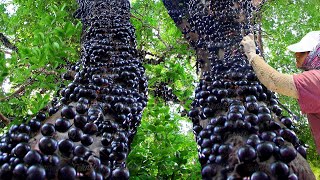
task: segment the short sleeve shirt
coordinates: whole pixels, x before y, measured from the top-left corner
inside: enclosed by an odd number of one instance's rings
[[[293,75],[294,82],[297,89],[298,95],[298,102],[300,106],[302,113],[307,114],[309,125],[311,129],[312,133],[317,149],[318,153],[320,153],[320,70],[309,70],[311,71],[306,71],[300,74]]]

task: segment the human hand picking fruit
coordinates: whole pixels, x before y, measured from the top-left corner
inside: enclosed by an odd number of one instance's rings
[[[249,35],[245,36],[241,42],[241,45],[243,45],[243,48],[246,55],[248,59],[250,64],[251,64],[252,58],[254,54],[255,56],[256,52],[256,48],[254,40],[254,36],[251,32]]]

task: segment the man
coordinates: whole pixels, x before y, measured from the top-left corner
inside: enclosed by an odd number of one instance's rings
[[[298,100],[302,113],[307,114],[308,120],[316,146],[318,154],[320,154],[320,31],[312,31],[305,35],[301,40],[301,41],[288,47],[289,50],[295,52],[296,62],[296,67],[305,70],[303,73],[291,75],[287,74],[283,74],[277,71],[265,62],[263,58],[256,54],[256,49],[253,35],[251,34],[243,38],[241,44],[243,45],[245,53],[257,76],[261,83],[266,86],[270,90],[280,94],[292,97]]]

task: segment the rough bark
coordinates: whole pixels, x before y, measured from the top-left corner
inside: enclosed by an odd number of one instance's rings
[[[53,101],[50,108],[45,108],[29,121],[21,124],[12,126],[8,132],[1,137],[0,150],[0,179],[91,179],[129,179],[129,172],[126,166],[126,159],[130,150],[130,145],[140,123],[142,111],[147,102],[147,84],[140,58],[137,54],[134,29],[130,22],[130,4],[128,0],[78,0],[79,8],[75,14],[83,22],[83,29],[81,45],[81,59],[72,70],[76,72],[75,76],[66,75],[67,79],[73,79],[71,83],[60,91],[60,98]]]
[[[245,178],[258,179],[286,179],[298,177],[300,179],[316,179],[306,160],[306,150],[292,130],[292,118],[283,116],[281,107],[277,104],[277,98],[274,93],[266,89],[258,80],[252,68],[249,64],[240,46],[240,42],[244,36],[253,31],[253,14],[263,5],[264,1],[258,0],[183,0],[163,0],[169,14],[197,54],[197,60],[201,72],[200,81],[196,90],[192,109],[189,114],[194,126],[194,133],[198,145],[199,159],[202,166],[202,179],[241,179]]]

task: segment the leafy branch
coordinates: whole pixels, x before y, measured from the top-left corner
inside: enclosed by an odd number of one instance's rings
[[[16,52],[18,52],[18,48],[13,44],[12,44],[6,36],[2,33],[0,33],[0,43],[1,41],[3,45],[7,48],[12,50]]]
[[[138,20],[142,25],[142,27],[147,28],[154,30],[155,30],[156,34],[155,32],[155,35],[160,41],[161,42],[165,45],[167,49],[173,48],[170,46],[172,45],[167,45],[169,44],[165,42],[162,38],[160,34],[160,30],[159,27],[154,27],[150,25],[147,23],[145,23],[143,19],[134,15],[131,14],[131,17]],[[142,15],[137,12],[134,13],[136,13],[140,16],[143,17],[143,15]]]
[[[44,68],[42,68],[38,71],[35,72],[39,75],[36,75],[36,77],[32,78],[29,78],[25,84],[20,85],[20,87],[15,87],[18,88],[17,90],[8,96],[1,98],[0,97],[0,102],[3,102],[8,100],[14,97],[16,97],[20,95],[24,95],[23,94],[28,86],[32,85],[32,84],[37,81],[36,80],[37,76],[39,76],[40,74],[51,75],[58,75],[60,74],[54,71],[48,71]]]
[[[7,118],[0,112],[0,122],[5,123],[3,124],[8,125],[10,122],[11,121]]]

